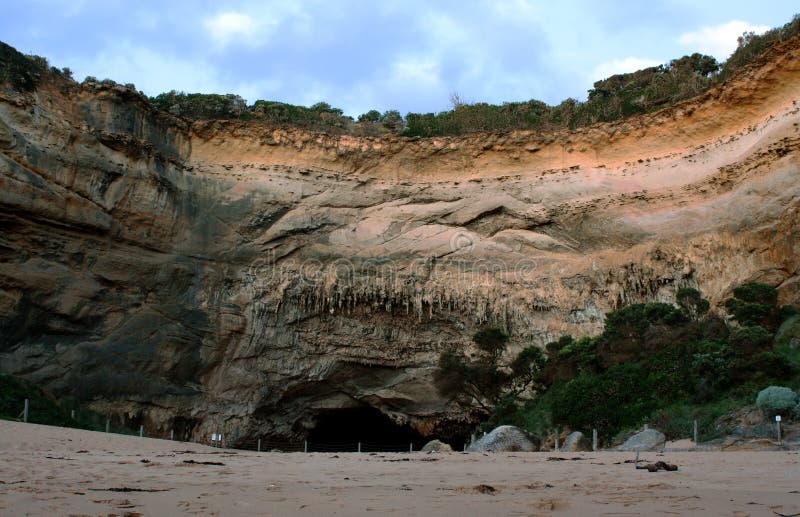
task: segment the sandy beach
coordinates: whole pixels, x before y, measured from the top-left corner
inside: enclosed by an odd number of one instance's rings
[[[468,454],[262,453],[210,448],[202,445],[2,421],[0,425],[0,515],[356,515],[696,515],[765,515],[800,513],[800,452],[708,452],[642,453],[642,460],[677,463],[679,471],[651,473],[624,462],[634,458],[633,452]]]

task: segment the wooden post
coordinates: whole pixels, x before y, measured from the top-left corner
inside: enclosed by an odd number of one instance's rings
[[[75,420],[75,411],[73,408],[71,411],[71,419],[74,420]]]
[[[358,442],[358,450],[357,452],[361,453],[361,442]]]
[[[695,446],[699,446],[699,441],[698,424],[697,420],[693,420],[693,439]]]
[[[110,432],[110,418],[107,417],[106,421],[105,432],[108,433]]]
[[[173,440],[174,442],[174,429],[171,429],[170,436],[170,440]]]
[[[781,421],[782,419],[780,415],[776,415],[775,419],[777,424],[778,445],[780,446],[782,445],[781,428]]]
[[[29,414],[29,399],[25,399],[24,402],[23,420],[26,424],[28,422]]]
[[[143,425],[140,425],[139,436],[142,437],[143,437]]]
[[[465,443],[463,448],[463,452],[466,452],[467,450],[467,444]]]
[[[306,439],[304,442],[304,453],[307,453],[308,451],[308,442]]]
[[[409,447],[409,451],[410,453],[413,452],[413,442],[411,442]]]
[[[558,428],[556,428],[555,432],[555,436],[554,449],[556,453],[559,449],[559,432]]]
[[[596,452],[598,445],[598,438],[597,429],[593,427],[592,434],[592,450]]]
[[[261,452],[261,440],[259,437],[257,444],[257,452]]]

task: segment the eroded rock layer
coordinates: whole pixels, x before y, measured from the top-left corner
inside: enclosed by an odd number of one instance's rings
[[[230,121],[186,122],[156,111],[130,89],[88,83],[68,89],[45,83],[29,95],[3,90],[0,102],[0,370],[29,378],[56,392],[90,402],[94,409],[145,425],[150,434],[223,432],[239,440],[254,436],[303,437],[321,414],[332,409],[370,406],[424,434],[446,434],[447,424],[466,417],[435,391],[431,376],[440,352],[447,347],[468,348],[476,326],[494,323],[513,335],[510,353],[530,343],[543,344],[564,334],[587,335],[600,331],[605,311],[633,302],[672,300],[679,286],[697,286],[717,307],[740,282],[758,280],[778,287],[782,303],[800,303],[800,41],[791,39],[733,79],[698,98],[654,114],[562,133],[519,132],[424,139],[339,137]]]

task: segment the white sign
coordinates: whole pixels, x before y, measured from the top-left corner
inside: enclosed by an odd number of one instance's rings
[[[777,422],[781,422],[781,415],[776,415],[775,417],[775,421]]]
[[[217,435],[216,433],[212,433],[212,441],[217,441]]]

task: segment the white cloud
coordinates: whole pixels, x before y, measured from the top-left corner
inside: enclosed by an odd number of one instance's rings
[[[632,57],[628,57],[623,59],[617,59],[604,62],[596,66],[593,70],[591,76],[592,81],[604,79],[616,74],[629,73],[653,66],[657,66],[664,63],[656,60]]]
[[[737,47],[737,38],[745,32],[754,32],[760,34],[771,28],[763,25],[755,25],[739,20],[734,20],[723,24],[703,27],[695,31],[682,34],[678,39],[679,43],[687,47],[692,51],[696,51],[714,56],[721,61],[727,59]]]
[[[68,59],[64,61],[74,70],[76,79],[81,81],[84,75],[92,75],[99,79],[110,78],[121,83],[131,82],[150,96],[174,89],[178,89],[190,92],[221,93],[227,90],[220,82],[217,71],[208,63],[202,60],[185,59],[127,43],[121,42],[86,60]]]
[[[531,25],[542,20],[543,10],[539,3],[531,0],[505,0],[501,2],[491,0],[486,3],[488,8],[493,15],[499,18],[505,19],[517,24],[524,25]]]
[[[235,40],[244,40],[252,43],[258,32],[258,25],[253,18],[246,14],[234,12],[224,12],[205,20],[204,25],[218,45],[222,46],[226,46]]]
[[[377,109],[381,111],[392,109],[420,111],[425,109],[420,107],[440,104],[440,109],[446,109],[448,105],[448,89],[442,78],[441,63],[435,58],[430,56],[402,55],[380,70],[372,77],[363,79],[344,91],[339,91],[338,97],[342,101],[331,103],[344,109],[347,114],[356,116],[370,109]],[[405,107],[394,102],[387,103],[387,99],[397,99],[399,98],[410,98],[415,100]]]
[[[440,83],[439,63],[435,60],[416,57],[400,58],[393,63],[391,72],[392,80],[402,84],[415,84],[421,86],[428,86]]]

